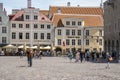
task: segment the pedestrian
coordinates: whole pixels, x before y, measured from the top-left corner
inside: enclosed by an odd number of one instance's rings
[[[80,58],[81,64],[83,60],[83,56],[84,52],[80,52]]]
[[[106,52],[106,56],[107,64],[106,69],[110,69],[110,61],[112,61],[112,57],[110,55],[108,51]]]
[[[96,60],[98,63],[99,59],[99,54],[101,53],[96,52]]]
[[[23,58],[24,53],[22,49],[20,52],[20,58]]]
[[[28,65],[30,67],[32,67],[32,62],[33,54],[33,50],[31,49],[27,51],[27,53]]]
[[[42,59],[42,51],[39,51],[39,53],[38,58]]]
[[[73,57],[73,53],[69,51],[68,53],[68,57],[71,63]]]
[[[85,54],[86,60],[89,61],[90,56],[90,52],[88,50]]]
[[[75,57],[75,62],[78,62],[80,57],[80,52],[78,50],[75,56],[76,58]]]

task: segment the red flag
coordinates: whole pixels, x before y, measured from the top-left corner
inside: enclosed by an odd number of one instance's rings
[[[65,46],[65,41],[63,41],[63,46]]]

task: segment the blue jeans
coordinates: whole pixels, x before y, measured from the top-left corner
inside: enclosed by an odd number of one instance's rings
[[[31,68],[32,64],[32,58],[29,58],[30,66]]]

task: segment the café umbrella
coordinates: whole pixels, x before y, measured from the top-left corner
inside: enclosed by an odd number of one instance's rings
[[[15,46],[10,44],[3,47],[4,48],[8,49],[17,48],[16,46]]]

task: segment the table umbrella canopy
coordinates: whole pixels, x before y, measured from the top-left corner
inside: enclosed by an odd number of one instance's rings
[[[18,48],[15,46],[10,44],[8,45],[7,45],[1,48]]]
[[[46,46],[46,47],[43,48],[45,49],[51,49],[51,47],[50,46]]]
[[[37,46],[33,46],[29,48],[36,49],[37,49]]]
[[[20,45],[22,46],[18,46],[18,48],[25,48],[23,47],[29,48],[29,46],[28,46]]]

